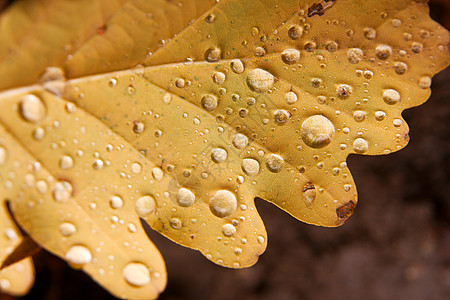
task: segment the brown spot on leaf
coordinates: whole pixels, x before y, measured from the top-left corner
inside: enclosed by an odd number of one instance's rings
[[[337,216],[341,219],[347,219],[344,221],[346,221],[352,216],[354,208],[356,205],[356,203],[352,200],[349,201],[336,209]]]
[[[322,0],[321,2],[317,3],[313,3],[308,9],[307,17],[311,17],[317,14],[319,16],[323,15],[326,9],[327,9],[334,5],[334,2],[337,0]]]

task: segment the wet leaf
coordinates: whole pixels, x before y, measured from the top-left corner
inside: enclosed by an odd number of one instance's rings
[[[331,227],[340,225],[351,217],[357,201],[356,188],[346,163],[348,154],[387,154],[403,148],[408,143],[408,127],[400,115],[403,110],[423,103],[430,94],[431,77],[449,64],[449,33],[429,18],[427,6],[419,1],[367,1],[360,3],[348,0],[326,1],[178,1],[81,1],[17,1],[0,17],[0,90],[0,144],[6,165],[0,166],[1,198],[8,199],[19,224],[44,248],[82,269],[116,296],[126,298],[154,298],[165,288],[166,278],[164,263],[158,251],[145,235],[138,218],[146,219],[152,228],[178,243],[198,250],[217,264],[234,268],[246,267],[255,263],[267,245],[267,234],[254,204],[255,196],[269,201],[306,223]]]

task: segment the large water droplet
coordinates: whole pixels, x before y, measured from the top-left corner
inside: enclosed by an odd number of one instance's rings
[[[254,69],[248,73],[247,79],[247,83],[250,89],[255,92],[262,93],[266,92],[272,88],[275,80],[275,77],[270,73],[262,69],[256,68]]]
[[[300,60],[300,51],[296,49],[285,49],[281,54],[282,61],[288,65],[295,64]]]
[[[66,202],[71,197],[73,189],[72,185],[69,182],[65,181],[62,181],[55,183],[53,190],[53,197],[55,201],[60,202]]]
[[[284,164],[284,160],[280,155],[276,154],[269,154],[266,160],[266,166],[270,172],[276,173],[280,172]]]
[[[351,95],[352,91],[352,87],[346,84],[341,84],[337,86],[336,91],[337,96],[342,99],[346,99],[347,98]]]
[[[392,53],[392,49],[390,46],[386,45],[378,45],[375,50],[375,53],[378,58],[384,60],[390,57]]]
[[[281,109],[275,111],[273,117],[274,115],[274,120],[277,125],[283,125],[288,121],[291,116],[291,115],[288,111]]]
[[[195,200],[195,196],[193,192],[188,189],[184,188],[180,188],[178,191],[177,195],[176,200],[178,204],[179,205],[183,207],[188,207],[194,204]]]
[[[248,144],[248,139],[245,135],[241,134],[237,133],[239,134],[234,135],[233,140],[232,138],[232,143],[237,149],[241,149],[245,148]]]
[[[150,283],[150,274],[149,270],[147,266],[141,263],[134,262],[132,263],[127,264],[123,270],[122,274],[124,278],[129,284],[134,286],[141,287],[146,285]]]
[[[364,52],[359,48],[352,48],[347,51],[347,58],[349,62],[354,64],[359,63],[362,59],[364,55]]]
[[[214,195],[209,201],[209,207],[212,213],[216,216],[222,218],[227,217],[231,215],[236,211],[237,205],[237,200],[235,195],[231,192],[227,190],[218,190]]]
[[[201,104],[204,109],[208,111],[211,111],[217,108],[218,102],[218,100],[216,96],[215,95],[207,94],[203,96],[201,100]]]
[[[298,98],[296,93],[292,91],[285,93],[285,102],[290,105],[295,104],[293,103],[297,102]]]
[[[59,163],[60,168],[63,169],[69,169],[73,167],[74,162],[71,156],[64,155],[60,160]]]
[[[314,115],[307,118],[302,124],[300,132],[303,142],[307,145],[312,148],[321,148],[326,146],[331,143],[333,137],[335,132],[335,128],[332,122],[327,118],[322,115]]]
[[[300,38],[303,34],[303,28],[298,25],[294,25],[290,27],[288,31],[288,35],[292,40],[296,40]]]
[[[46,108],[42,100],[36,96],[32,94],[28,94],[20,97],[20,112],[22,116],[26,121],[36,123],[42,121],[46,114]]]
[[[363,153],[367,151],[368,149],[368,143],[365,139],[361,138],[357,138],[353,143],[353,148],[356,153]]]
[[[122,198],[118,196],[112,196],[110,199],[110,204],[111,208],[116,209],[121,209],[119,208],[123,207],[124,202]]]
[[[138,199],[135,204],[135,209],[137,213],[140,217],[145,218],[149,215],[155,211],[156,205],[155,199],[151,196],[149,194]]]
[[[153,178],[157,181],[161,181],[164,175],[164,173],[160,168],[154,167],[152,170],[152,174]]]
[[[227,158],[228,155],[226,150],[225,150],[221,148],[214,148],[211,153],[211,157],[214,162],[219,163],[224,162]]]
[[[241,60],[237,59],[233,59],[230,64],[231,68],[235,73],[240,74],[244,71],[244,66]]]
[[[78,245],[74,246],[72,246],[65,255],[65,259],[69,262],[76,265],[83,265],[91,262],[92,258],[92,255],[89,249],[84,246]]]
[[[383,93],[383,99],[386,103],[391,105],[395,104],[400,101],[401,98],[399,92],[393,89],[386,89]]]
[[[258,161],[254,159],[250,158],[246,158],[248,159],[243,159],[241,167],[245,174],[249,176],[253,176],[259,173],[260,167],[260,165]]]
[[[233,236],[236,232],[236,227],[231,224],[226,224],[222,226],[222,231],[223,235],[227,236],[228,237]]]

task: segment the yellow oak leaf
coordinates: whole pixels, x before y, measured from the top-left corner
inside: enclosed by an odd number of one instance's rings
[[[140,218],[169,239],[202,252],[211,261],[230,268],[241,268],[254,264],[267,245],[267,232],[254,204],[255,196],[269,201],[303,222],[328,227],[340,226],[351,217],[357,201],[356,187],[346,163],[348,154],[387,154],[403,148],[408,142],[408,127],[401,115],[403,110],[423,103],[430,95],[431,76],[449,65],[449,32],[428,17],[428,6],[420,1],[324,1],[224,0],[220,1],[106,0],[73,1],[65,0],[16,1],[0,16],[0,150],[1,200],[8,200],[17,222],[39,245],[84,271],[117,297],[139,299],[156,298],[165,287],[167,275],[161,255],[147,237],[140,223]]]

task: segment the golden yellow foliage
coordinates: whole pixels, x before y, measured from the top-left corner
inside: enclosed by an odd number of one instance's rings
[[[348,154],[387,154],[403,148],[408,143],[408,127],[400,115],[403,110],[423,103],[430,94],[431,77],[449,64],[449,33],[429,18],[427,5],[417,1],[357,1],[187,0],[174,2],[159,0],[50,0],[40,1],[16,1],[0,17],[0,193],[3,204],[8,201],[17,222],[39,245],[84,271],[117,297],[139,299],[156,298],[165,288],[167,277],[163,259],[142,228],[139,218],[173,241],[200,251],[213,262],[231,268],[247,267],[255,263],[267,244],[267,234],[254,204],[255,196],[267,200],[304,222],[329,227],[339,226],[350,218],[357,201],[356,188],[346,162]],[[20,243],[20,235],[3,205],[1,229],[15,234],[1,237],[0,262]],[[16,276],[14,264],[0,273],[0,290],[22,294],[31,284],[26,279],[20,287],[3,287]],[[28,279],[33,277],[29,258],[23,271]]]

